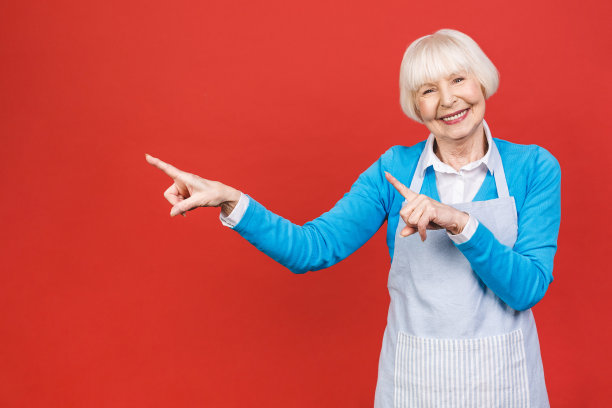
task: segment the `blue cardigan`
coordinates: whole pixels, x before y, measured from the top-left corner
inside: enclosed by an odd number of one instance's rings
[[[332,209],[301,227],[271,212],[251,197],[245,214],[233,229],[259,249],[295,273],[304,273],[329,267],[347,257],[373,236],[387,219],[387,243],[391,258],[393,258],[396,231],[403,198],[385,178],[384,172],[388,171],[404,184],[409,186],[425,145],[425,140],[411,147],[394,146],[388,150],[362,174]],[[510,194],[515,200],[518,218],[518,237],[513,249],[501,244],[481,222],[469,241],[456,246],[469,261],[474,271],[493,292],[515,310],[526,310],[542,299],[552,279],[553,261],[557,246],[557,239],[560,221],[560,168],[556,159],[547,150],[535,145],[520,145],[494,138],[502,160]],[[489,171],[474,201],[490,200],[498,197],[494,178]],[[428,168],[421,193],[439,201],[433,169]]]

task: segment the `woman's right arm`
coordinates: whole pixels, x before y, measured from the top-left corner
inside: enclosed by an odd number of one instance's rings
[[[349,191],[331,209],[315,219],[300,226],[270,211],[248,195],[248,206],[243,216],[233,229],[260,250],[295,273],[301,273],[327,268],[347,257],[369,240],[385,221],[388,213],[390,190],[384,176],[393,152],[389,150],[359,176]]]
[[[300,226],[268,210],[260,203],[248,196],[248,205],[243,215],[233,229],[259,249],[295,273],[303,273],[328,267],[347,257],[366,242],[380,227],[387,217],[390,203],[391,191],[385,178],[384,171],[391,171],[389,167],[392,160],[392,150],[390,149],[358,177],[347,193],[335,204],[333,208],[319,217]],[[233,209],[240,199],[240,192],[234,189],[228,190],[232,195],[231,200],[222,195],[215,202],[229,201]],[[225,215],[230,215],[231,211],[224,211]]]

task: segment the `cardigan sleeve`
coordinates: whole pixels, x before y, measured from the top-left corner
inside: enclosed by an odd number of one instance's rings
[[[512,308],[519,311],[529,309],[541,300],[553,278],[553,259],[556,251],[561,209],[560,190],[561,173],[559,164],[555,158],[543,148],[538,147],[530,158],[533,165],[529,171],[525,199],[518,215],[518,233],[515,245],[511,248],[500,243],[486,226],[480,222],[476,231],[469,241],[456,245],[469,261],[474,271],[491,290]]]
[[[242,218],[233,229],[257,248],[295,273],[319,270],[333,265],[350,255],[372,237],[385,221],[388,213],[388,183],[384,182],[384,172],[392,160],[392,149],[390,149],[360,175],[351,188],[331,209],[315,219],[300,226],[268,210],[261,204],[249,196],[249,204]]]

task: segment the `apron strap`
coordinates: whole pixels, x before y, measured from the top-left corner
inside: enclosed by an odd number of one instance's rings
[[[425,148],[420,156],[417,166],[410,185],[410,189],[418,194],[420,193],[424,179],[425,173],[425,167],[424,163],[425,153]]]
[[[489,163],[493,172],[494,177],[499,198],[505,198],[510,196],[508,187],[503,166],[500,155],[494,141],[491,147],[491,154]]]
[[[493,173],[499,198],[506,198],[510,196],[504,169],[500,154],[497,148],[496,144],[491,136],[490,130],[485,120],[483,118],[484,129],[487,136],[492,142],[490,149],[489,163],[489,167]]]

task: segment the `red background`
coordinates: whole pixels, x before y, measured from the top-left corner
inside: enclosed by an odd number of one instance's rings
[[[610,189],[611,5],[607,1],[423,2],[308,1],[93,1],[5,1],[0,14],[0,112],[2,200],[0,206],[0,407],[371,407],[388,301],[386,286],[389,263],[383,228],[360,251],[328,270],[295,276],[218,222],[219,209],[201,208],[185,217],[169,218],[170,207],[162,195],[171,180],[144,161],[145,151],[188,171],[232,185],[293,222],[304,223],[329,209],[348,189],[357,176],[393,144],[411,145],[427,137],[426,129],[403,116],[398,103],[398,71],[403,52],[412,40],[446,26],[472,35],[497,66],[502,76],[499,92],[488,101],[486,117],[496,138],[544,146],[559,159],[562,169],[563,214],[553,282],[544,300],[534,308],[552,407],[603,407],[610,369]]]

